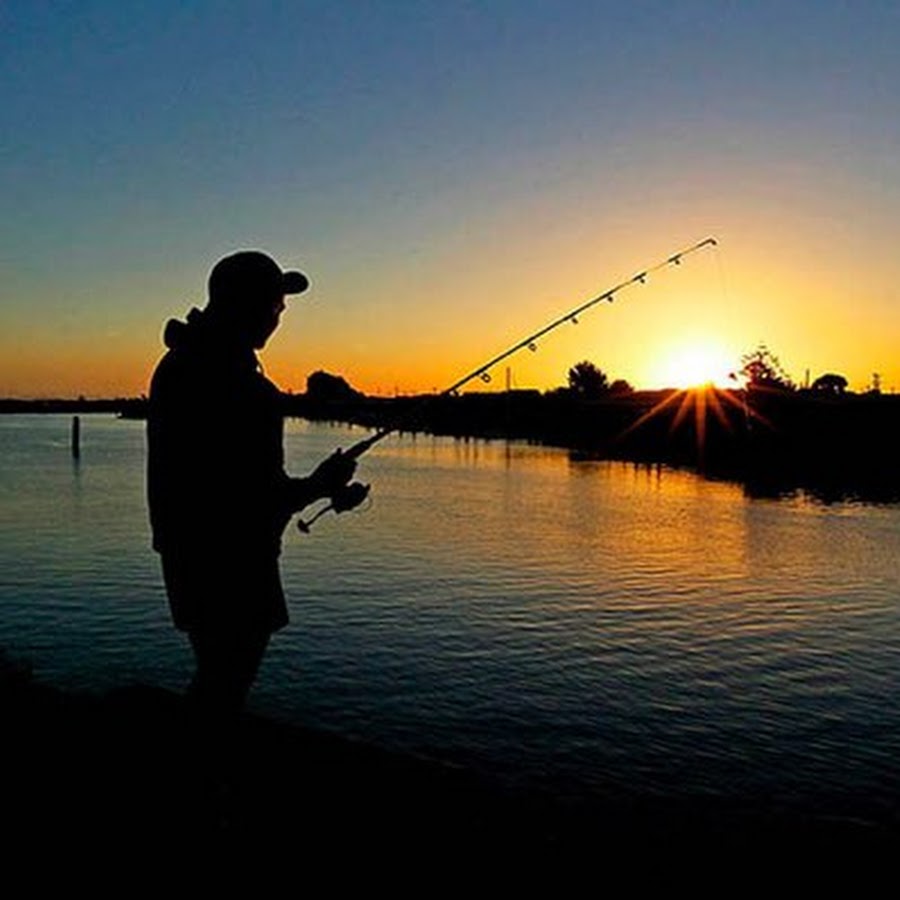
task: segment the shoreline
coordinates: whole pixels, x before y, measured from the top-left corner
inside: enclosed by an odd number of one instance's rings
[[[749,497],[776,498],[804,490],[825,504],[847,500],[875,503],[900,503],[899,427],[900,396],[888,394],[828,394],[814,391],[716,390],[703,393],[669,390],[608,394],[591,399],[560,391],[543,394],[532,390],[392,398],[368,397],[351,390],[338,395],[282,394],[285,417],[410,433],[428,434],[464,440],[515,440],[569,450],[573,461],[603,459],[687,469],[707,478],[741,483]],[[58,413],[101,412],[131,419],[146,418],[145,398],[89,401],[0,401],[0,413]]]
[[[127,841],[215,842],[238,840],[264,845],[271,841],[297,841],[309,852],[331,853],[337,845],[349,852],[468,854],[503,852],[582,855],[589,853],[682,853],[702,849],[741,856],[750,848],[775,853],[807,847],[815,851],[893,848],[900,839],[900,818],[888,798],[822,798],[816,808],[787,810],[776,798],[749,797],[726,803],[699,797],[687,802],[659,796],[631,804],[617,801],[571,804],[552,797],[512,793],[474,773],[436,761],[405,756],[331,735],[249,714],[224,730],[199,729],[177,694],[144,685],[123,686],[100,696],[76,694],[32,682],[25,669],[5,662],[0,687],[0,709],[6,724],[5,815],[21,845],[84,842],[106,845],[127,837]],[[881,805],[883,816],[873,817],[870,810]]]

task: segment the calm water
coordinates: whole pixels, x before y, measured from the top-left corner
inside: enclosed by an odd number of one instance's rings
[[[365,459],[360,475],[374,483],[373,504],[366,512],[325,517],[307,538],[290,531],[282,561],[293,624],[276,637],[253,696],[253,708],[297,722],[479,768],[515,786],[544,787],[574,795],[760,797],[788,807],[821,794],[865,798],[873,816],[893,817],[900,786],[900,508],[847,505],[821,506],[801,496],[779,501],[750,500],[734,485],[616,463],[573,462],[554,449],[421,438],[390,439]],[[135,680],[177,688],[188,678],[190,658],[184,639],[171,628],[147,525],[143,496],[143,425],[101,417],[83,417],[82,461],[76,465],[68,455],[68,416],[0,416],[0,644],[32,662],[38,677],[51,683],[97,690]],[[301,474],[337,445],[345,446],[363,433],[292,421],[287,434],[288,469]]]

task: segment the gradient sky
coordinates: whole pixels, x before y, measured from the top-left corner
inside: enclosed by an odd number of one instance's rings
[[[677,379],[678,358],[698,346],[735,360],[764,340],[796,380],[838,370],[859,390],[879,371],[885,388],[900,388],[900,5],[895,2],[581,2],[524,0],[483,2],[116,2],[5,0],[0,6],[0,181],[4,202],[0,248],[0,397],[134,395],[146,390],[165,319],[203,303],[206,275],[217,258],[239,247],[258,247],[309,273],[314,289],[292,305],[263,358],[268,373],[286,389],[302,390],[308,372],[325,367],[371,393],[438,388],[579,302],[709,234],[721,243],[589,315],[510,364],[515,385],[546,388],[564,382],[568,367],[584,357],[638,386],[661,386]]]

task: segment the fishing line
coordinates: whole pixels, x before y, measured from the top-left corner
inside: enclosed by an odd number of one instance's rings
[[[671,266],[679,266],[685,257],[704,248],[719,246],[715,238],[709,237],[675,253],[599,294],[558,317],[458,379],[442,391],[423,400],[423,405],[442,397],[456,395],[461,387],[479,378],[486,383],[491,382],[490,370],[513,355],[524,350],[534,352],[538,351],[538,341],[566,323],[578,324],[578,317],[593,307],[604,302],[612,303],[616,295],[635,285],[644,285],[651,274]],[[357,507],[368,497],[370,485],[354,482],[347,485],[330,498],[331,502],[307,521],[298,520],[297,526],[301,532],[308,533],[312,524],[320,517],[331,510],[340,513]],[[379,429],[371,436],[358,442],[345,451],[336,451],[355,461],[377,443],[400,429],[403,423],[413,418],[414,410],[393,424]]]

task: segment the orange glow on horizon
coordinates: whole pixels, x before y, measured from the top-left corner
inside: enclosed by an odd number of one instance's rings
[[[718,269],[718,251],[701,253],[622,292],[613,305],[602,304],[537,342],[537,352],[522,351],[491,370],[491,383],[474,380],[463,391],[504,391],[508,380],[513,389],[549,390],[566,384],[568,368],[587,358],[613,380],[624,379],[636,389],[687,388],[710,383],[719,389],[741,386],[728,375],[740,368],[741,357],[763,342],[775,352],[796,385],[831,371],[847,376],[852,391],[866,391],[876,372],[885,394],[900,389],[900,368],[896,356],[900,311],[887,287],[888,277],[847,267],[841,278],[823,283],[811,269],[812,251],[794,244],[778,245],[750,222],[714,229],[725,253],[724,277]],[[444,248],[422,258],[418,268],[365,273],[365,284],[354,269],[314,280],[316,295],[291,307],[276,335],[260,356],[268,376],[285,391],[303,392],[308,375],[319,369],[341,376],[366,394],[388,396],[439,391],[543,325],[682,243],[641,226],[640,235],[588,231],[591,240],[570,241],[565,231],[533,238],[519,220],[509,223],[510,239],[498,261],[496,246],[485,241],[466,255],[466,285],[455,276],[461,256]],[[159,335],[169,315],[182,319],[191,301],[171,300],[189,279],[181,275],[174,282],[128,299],[128,313],[112,321],[92,311],[33,319],[23,311],[8,316],[0,343],[0,397],[136,396],[146,391],[152,369],[164,351]],[[867,292],[878,299],[871,315],[861,316],[851,299]]]

